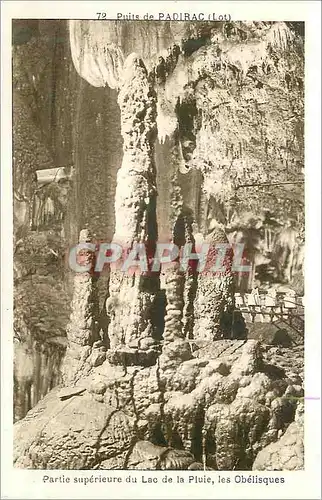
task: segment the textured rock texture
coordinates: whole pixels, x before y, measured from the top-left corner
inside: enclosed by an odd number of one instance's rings
[[[212,355],[208,352],[193,358],[187,350],[184,358],[181,342],[172,347],[172,357],[168,351],[167,364],[163,353],[158,364],[152,367],[116,367],[105,361],[100,367],[95,367],[73,387],[66,387],[63,392],[56,388],[32,409],[26,417],[15,425],[15,466],[33,468],[137,468],[143,464],[152,469],[168,468],[179,469],[207,467],[220,470],[264,468],[275,461],[273,453],[279,453],[279,437],[282,432],[281,444],[295,445],[298,461],[292,460],[293,468],[301,468],[300,455],[300,434],[295,438],[299,422],[293,422],[298,400],[290,397],[290,384],[286,377],[275,378],[263,360],[260,345],[255,341],[237,341],[221,340],[212,344],[215,348]]]
[[[278,441],[269,445],[259,452],[253,464],[253,470],[298,470],[304,468],[304,425],[303,414],[304,408],[302,404],[297,414],[294,422],[291,423],[284,434],[280,437]]]
[[[183,297],[184,293],[185,277],[178,264],[173,268],[168,269],[166,273],[165,287],[166,293],[166,299],[167,303],[166,308],[165,324],[163,337],[166,342],[170,342],[176,339],[184,338],[183,323],[182,321],[184,300]]]
[[[232,264],[232,253],[225,248],[222,256],[220,255],[221,251],[218,245],[227,243],[228,241],[222,228],[218,227],[212,231],[205,240],[205,243],[209,245],[209,249],[204,270],[199,273],[194,316],[195,320],[194,327],[194,338],[200,339],[212,340],[223,337],[225,328],[223,324],[224,314],[228,315],[234,304],[234,281],[231,268]]]
[[[90,227],[96,238],[110,241],[113,235],[115,219],[114,204],[117,171],[122,161],[122,139],[120,131],[120,116],[116,92],[108,88],[95,88],[80,78],[72,62],[67,23],[53,20],[15,20],[13,24],[13,115],[14,259],[14,327],[22,345],[15,343],[15,418],[23,418],[27,411],[61,379],[61,363],[66,347],[66,328],[69,320],[74,278],[68,267],[68,250],[77,243],[80,228]],[[35,170],[74,166],[75,176],[67,190],[66,200],[57,199],[65,189],[55,184],[40,189],[35,180]],[[32,221],[39,218],[33,199],[45,191],[54,196],[53,202],[63,201],[63,219],[56,218],[44,227],[32,228]],[[26,388],[24,379],[30,375],[19,352],[27,351],[33,365],[32,379]],[[106,295],[106,277],[102,276],[98,285],[101,311]]]

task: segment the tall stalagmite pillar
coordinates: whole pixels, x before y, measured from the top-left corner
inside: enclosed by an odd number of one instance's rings
[[[157,237],[156,204],[156,174],[154,162],[153,146],[156,132],[156,98],[152,83],[149,79],[147,71],[142,61],[133,53],[126,59],[118,98],[121,114],[121,127],[123,139],[123,150],[124,154],[121,168],[118,172],[115,205],[116,226],[113,241],[122,246],[125,256],[139,244],[142,252],[146,252],[148,261],[153,256]],[[109,333],[111,348],[107,358],[113,363],[150,365],[155,361],[157,353],[153,336],[153,306],[159,286],[159,273],[153,273],[138,266],[138,272],[132,274],[126,269],[112,269],[110,279],[110,296],[108,300],[108,313],[110,317]]]
[[[213,340],[221,338],[229,331],[229,319],[234,300],[234,278],[232,272],[232,251],[227,247],[225,256],[221,258],[219,245],[225,244],[228,245],[228,241],[225,232],[219,224],[205,239],[205,243],[210,245],[204,270],[198,274],[198,285],[194,307],[194,314],[195,320],[193,336],[197,340]],[[216,265],[222,269],[213,269]]]
[[[167,269],[165,275],[166,308],[164,335],[164,344],[160,361],[160,367],[165,368],[177,365],[182,361],[190,359],[191,355],[191,351],[188,339],[192,337],[193,323],[193,302],[196,291],[196,281],[197,277],[194,269],[188,261],[186,269],[182,268],[180,258]],[[194,241],[191,224],[192,222],[190,214],[178,204],[177,208],[179,211],[179,215],[177,215],[173,230],[173,242],[180,250],[181,255],[185,244],[190,244],[194,252]]]
[[[84,266],[85,272],[75,272],[73,298],[71,306],[72,310],[69,323],[66,330],[67,333],[68,345],[65,358],[62,366],[63,378],[65,385],[70,384],[75,384],[80,378],[88,373],[92,366],[99,364],[105,360],[105,348],[100,340],[97,327],[98,309],[98,303],[96,289],[96,278],[93,272],[94,266],[94,252],[89,248],[85,248],[86,244],[91,244],[92,238],[88,229],[80,230],[79,243],[85,245],[76,252],[76,261],[78,265]]]

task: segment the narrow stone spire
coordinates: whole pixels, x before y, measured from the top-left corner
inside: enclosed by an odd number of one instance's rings
[[[68,342],[68,346],[62,369],[64,384],[71,384],[77,382],[78,378],[84,375],[90,370],[91,366],[89,357],[91,353],[94,342],[98,340],[98,334],[96,326],[96,320],[98,312],[98,304],[96,292],[96,279],[94,275],[95,255],[93,251],[89,248],[83,247],[78,250],[76,254],[76,260],[78,265],[90,268],[84,272],[76,272],[74,278],[74,287],[70,319],[66,329]],[[92,235],[88,229],[84,229],[80,231],[79,240],[80,244],[92,243]]]
[[[180,269],[179,263],[175,263],[172,267],[166,270],[166,275],[165,284],[167,305],[166,306],[165,327],[163,336],[165,342],[171,342],[175,340],[184,338],[183,325],[183,310],[184,304],[183,299],[185,280],[184,274]]]
[[[234,281],[231,268],[232,264],[232,254],[228,249],[222,265],[224,271],[213,271],[212,269],[216,262],[219,250],[216,247],[217,244],[228,243],[226,235],[222,227],[218,226],[205,238],[205,243],[210,245],[205,268],[198,276],[198,285],[194,310],[195,322],[193,335],[196,340],[214,340],[220,338],[224,335],[224,314],[229,315],[229,307],[233,306],[234,300]]]

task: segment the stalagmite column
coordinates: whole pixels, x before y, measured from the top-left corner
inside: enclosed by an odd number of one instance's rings
[[[184,294],[183,296],[184,300],[183,317],[183,332],[185,338],[190,339],[193,337],[194,318],[194,302],[196,295],[197,285],[196,260],[193,264],[189,262],[188,268],[185,272]],[[195,243],[192,227],[192,217],[188,214],[183,215],[184,227],[184,243],[187,245],[191,245],[191,250],[193,254],[196,250]]]
[[[181,267],[180,259],[166,270],[165,288],[166,292],[166,310],[164,336],[164,345],[160,359],[160,366],[164,369],[171,366],[175,366],[188,359],[192,356],[190,346],[186,339],[191,338],[193,326],[193,302],[195,294],[196,284],[196,274],[189,262],[186,270]],[[173,243],[182,251],[183,245],[192,243],[192,251],[194,251],[194,240],[191,227],[191,218],[187,212],[182,208],[180,202],[177,207],[180,211],[173,228]]]
[[[70,384],[75,383],[78,379],[89,371],[91,367],[90,357],[93,344],[99,342],[99,338],[95,321],[98,315],[98,304],[96,294],[96,279],[93,273],[94,257],[94,253],[89,249],[81,248],[77,254],[76,258],[78,265],[91,267],[87,272],[75,272],[73,298],[71,306],[72,310],[69,323],[66,330],[68,342],[68,346],[62,369],[64,384]],[[80,232],[79,243],[91,243],[92,239],[89,231],[85,229]]]
[[[168,337],[168,325],[171,325],[170,329],[174,332],[175,337],[180,338],[192,338],[194,317],[193,304],[196,292],[197,281],[197,277],[195,269],[197,267],[189,262],[186,270],[184,270],[178,265],[167,271],[166,281],[167,315],[165,319],[165,329],[164,338]],[[173,232],[173,243],[182,251],[184,245],[191,245],[191,252],[195,253],[195,242],[192,230],[192,216],[187,209],[181,209],[180,214],[177,218]],[[176,323],[176,330],[172,327]],[[177,317],[175,323],[173,316]]]
[[[223,271],[212,270],[219,255],[220,250],[216,249],[216,245],[229,242],[223,229],[218,225],[204,241],[210,245],[206,265],[204,271],[199,273],[198,278],[198,285],[194,310],[195,319],[194,332],[194,338],[198,340],[214,340],[222,337],[225,333],[225,313],[229,324],[229,313],[234,301],[234,282],[231,268],[232,262],[232,252],[228,250],[222,263]]]
[[[183,329],[183,310],[184,304],[183,300],[185,280],[185,275],[180,269],[179,263],[177,262],[170,268],[166,270],[166,275],[165,284],[167,305],[166,306],[165,327],[163,336],[165,342],[171,342],[177,339],[181,339],[185,337]]]
[[[165,341],[171,341],[178,339],[192,338],[194,315],[193,304],[196,292],[197,280],[197,276],[193,268],[190,266],[185,271],[180,268],[179,262],[176,262],[173,266],[165,271],[165,285],[167,305],[166,305],[165,328],[163,337]],[[192,233],[191,240],[186,236],[185,243],[192,243],[194,252],[194,243]]]
[[[153,157],[153,147],[156,131],[156,109],[155,94],[143,62],[133,53],[126,59],[118,100],[121,112],[121,124],[124,156],[121,168],[118,172],[115,205],[116,226],[113,241],[122,246],[125,255],[138,244],[142,244],[141,250],[145,251],[148,259],[153,256],[157,235],[156,208],[156,175]],[[109,335],[112,350],[108,355],[109,362],[131,364],[150,364],[155,362],[156,352],[153,348],[155,342],[153,338],[153,324],[151,316],[156,293],[159,287],[159,275],[138,268],[139,272],[129,276],[129,270],[119,269],[112,270],[110,280],[110,296],[108,304],[108,313],[110,317]]]

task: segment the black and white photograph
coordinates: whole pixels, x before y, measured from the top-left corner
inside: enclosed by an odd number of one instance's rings
[[[305,21],[236,20],[225,10],[208,14],[202,2],[186,13],[182,1],[175,12],[150,15],[147,1],[144,16],[119,5],[119,11],[112,20],[104,8],[93,10],[93,18],[14,18],[11,23],[12,111],[13,324],[12,328],[13,362],[12,371],[13,469],[42,470],[41,483],[64,482],[62,471],[89,471],[95,475],[75,475],[74,483],[118,483],[117,471],[141,471],[140,483],[159,483],[148,471],[188,471],[182,480],[177,472],[173,481],[194,485],[217,482],[282,487],[286,472],[306,470],[304,427],[307,409],[320,404],[320,393],[306,388],[305,336],[319,333],[306,330],[307,285],[305,281],[306,223],[305,101],[306,27]],[[128,482],[139,482],[130,474]]]

